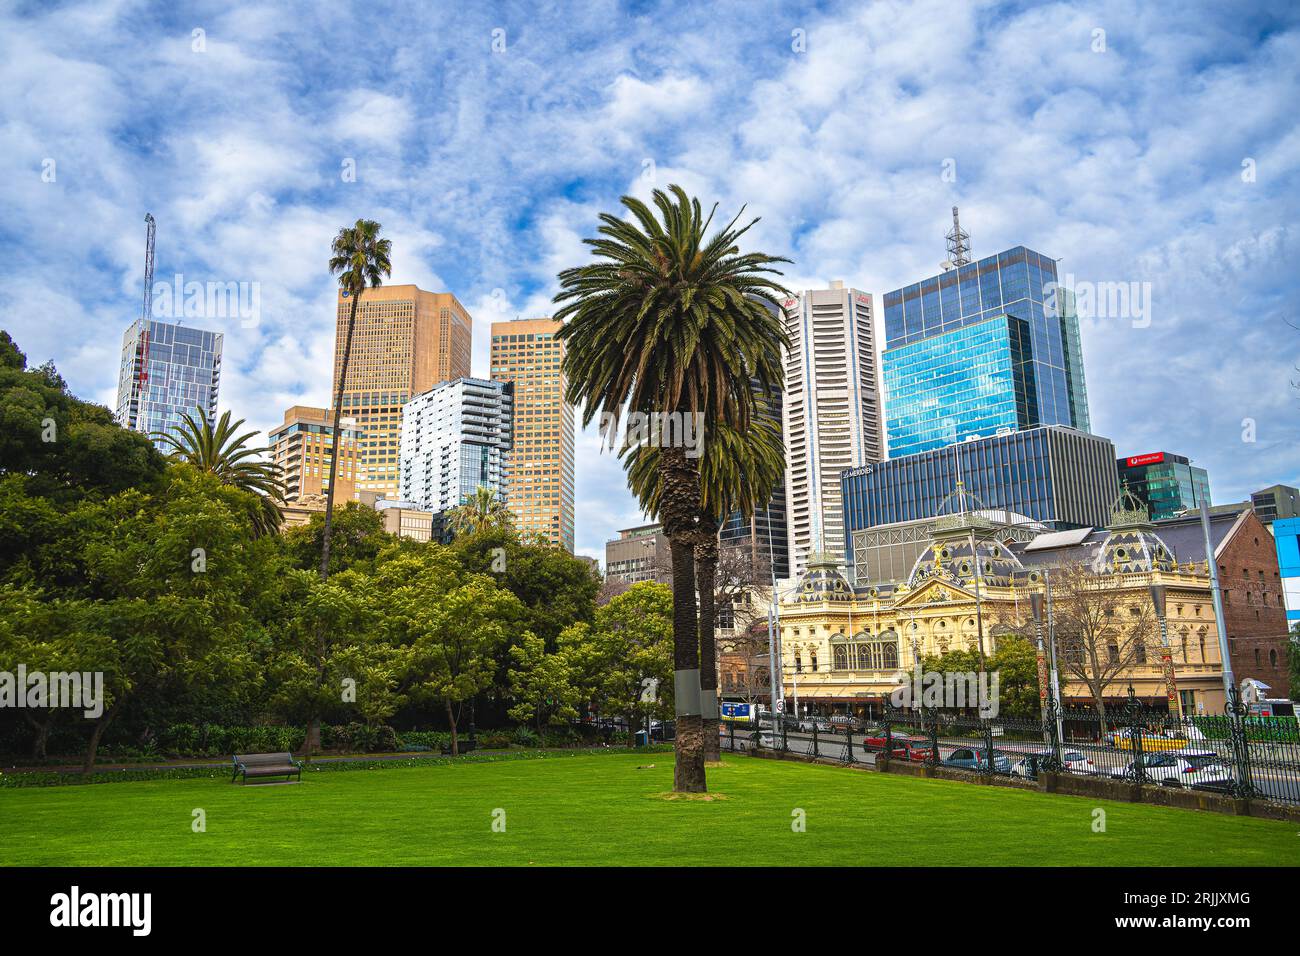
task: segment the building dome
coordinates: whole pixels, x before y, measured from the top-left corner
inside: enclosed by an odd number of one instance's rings
[[[849,602],[853,600],[853,590],[839,570],[839,563],[834,557],[824,554],[816,554],[809,557],[807,570],[800,580],[795,600],[800,603],[810,603],[826,601]]]
[[[969,535],[960,536],[936,534],[925,551],[919,556],[909,575],[908,586],[913,589],[933,578],[939,578],[966,588],[973,588],[977,572],[981,584],[987,586],[1009,586],[1014,575],[1024,572],[1024,567],[1017,556],[1003,542],[975,537],[973,552]]]
[[[1093,559],[1091,568],[1094,573],[1145,573],[1153,570],[1172,571],[1176,565],[1175,555],[1155,531],[1146,505],[1129,491],[1126,485],[1112,507],[1110,527],[1101,547]]]

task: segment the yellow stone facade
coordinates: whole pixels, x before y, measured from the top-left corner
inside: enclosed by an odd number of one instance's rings
[[[956,520],[940,526],[906,582],[889,587],[854,589],[826,555],[811,559],[808,572],[780,604],[781,676],[788,709],[797,695],[801,712],[877,712],[894,689],[911,680],[917,657],[938,656],[950,650],[975,650],[982,636],[984,654],[991,655],[1012,626],[1032,637],[1033,623],[1030,594],[1045,591],[1044,571],[1050,574],[1051,563],[1023,563],[1010,544],[998,541],[994,529]],[[1152,584],[1166,585],[1170,654],[1184,712],[1221,713],[1224,701],[1221,660],[1206,564],[1179,564],[1163,551],[1157,535],[1116,527],[1092,557],[1091,578],[1118,608],[1149,615],[1151,632],[1145,663],[1129,666],[1107,683],[1106,699],[1124,698],[1131,683],[1137,696],[1160,707],[1167,701],[1160,638],[1148,588]],[[1091,692],[1061,664],[1059,671],[1065,705],[1091,706]],[[979,559],[978,581],[971,556],[971,542]],[[1064,641],[1058,633],[1058,653]]]

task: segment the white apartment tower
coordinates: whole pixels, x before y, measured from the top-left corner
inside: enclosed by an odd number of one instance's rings
[[[472,378],[460,378],[438,384],[413,398],[402,407],[399,447],[399,493],[402,500],[414,503],[421,510],[438,513],[461,504],[481,485],[494,489],[504,502],[508,484],[508,456],[512,439],[513,385]]]
[[[841,471],[880,461],[883,457],[881,411],[871,295],[835,282],[826,290],[808,290],[784,302],[785,323],[791,346],[785,357],[783,424],[786,452],[786,487],[791,575],[797,577],[806,570],[809,554],[824,552],[843,558],[846,548],[840,478]]]

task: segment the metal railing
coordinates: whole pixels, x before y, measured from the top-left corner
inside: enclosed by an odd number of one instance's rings
[[[984,717],[967,710],[936,708],[889,708],[876,720],[760,714],[756,719],[723,722],[720,748],[738,753],[761,750],[833,760],[847,764],[873,765],[884,752],[891,759],[1035,781],[1043,770],[1106,778],[1140,787],[1156,786],[1216,793],[1263,802],[1300,805],[1300,726],[1294,717],[1250,717],[1235,692],[1223,715],[1180,715],[1144,706],[1131,692],[1120,706],[1102,713],[1090,709],[1060,708],[1050,696],[1045,703],[1042,719]]]

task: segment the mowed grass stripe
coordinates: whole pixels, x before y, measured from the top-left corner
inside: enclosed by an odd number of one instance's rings
[[[301,785],[243,787],[219,780],[180,780],[0,791],[0,863],[7,865],[575,865],[593,864],[860,865],[1295,865],[1300,862],[1300,826],[1273,821],[876,774],[825,766],[728,756],[723,767],[709,770],[710,789],[725,798],[710,802],[664,801],[657,796],[671,789],[672,754],[613,754],[548,761],[469,763],[407,770],[307,773]],[[190,830],[195,807],[206,811],[206,833]],[[792,832],[792,810],[805,812],[807,832]],[[493,810],[505,810],[506,832],[492,832]],[[1093,832],[1094,810],[1106,812],[1106,833]]]

